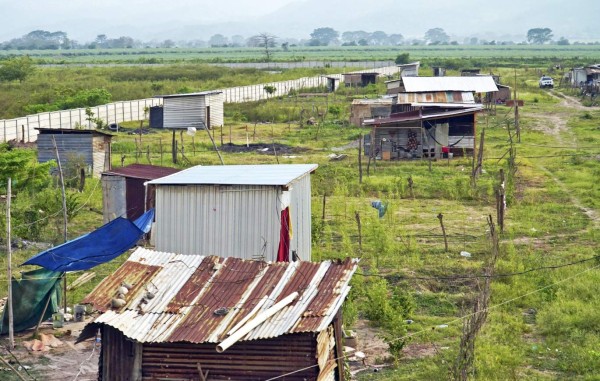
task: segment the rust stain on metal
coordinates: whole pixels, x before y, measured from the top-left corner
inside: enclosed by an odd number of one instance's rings
[[[176,342],[205,343],[223,339],[226,333],[250,314],[257,305],[276,290],[278,296],[268,304],[276,303],[294,292],[299,292],[302,297],[307,289],[313,290],[312,299],[298,298],[274,320],[268,321],[261,332],[258,327],[254,339],[271,337],[285,333],[304,332],[317,332],[329,324],[340,307],[349,289],[348,284],[357,266],[357,260],[350,259],[323,263],[302,262],[296,263],[272,263],[235,258],[203,257],[194,259],[177,255],[178,262],[193,263],[196,268],[188,267],[189,271],[181,272],[173,264],[174,254],[155,252],[144,249],[143,255],[147,262],[156,265],[145,265],[133,259],[126,262],[116,271],[105,279],[84,299],[83,303],[93,303],[95,308],[108,313],[97,318],[104,324],[117,328],[127,336],[141,342]],[[110,303],[123,281],[133,285],[127,296],[128,305],[120,310],[110,310]],[[152,283],[159,291],[149,305],[148,310],[141,314],[132,303],[140,300],[147,284]]]
[[[189,306],[198,295],[199,291],[203,288],[206,282],[212,277],[215,272],[217,267],[223,262],[224,258],[214,257],[205,257],[196,270],[177,294],[174,299],[172,299],[167,307],[167,312],[176,313],[182,308],[186,306]]]
[[[129,284],[133,287],[129,291],[128,296],[134,295],[143,287],[145,283],[155,275],[163,267],[146,265],[132,261],[126,261],[123,265],[112,274],[107,277],[87,296],[83,300],[80,304],[93,304],[93,308],[99,311],[104,312],[110,308],[112,298],[116,296],[117,290],[124,282]],[[130,300],[129,296],[126,300]]]
[[[250,285],[259,274],[265,263],[257,261],[249,261],[236,258],[227,258],[222,264],[220,269],[211,280],[206,292],[196,301],[182,323],[175,329],[168,341],[185,341],[199,343],[204,342],[221,323],[226,316],[213,314],[217,309],[226,308],[232,313],[237,304]]]
[[[320,263],[300,262],[300,263],[290,279],[289,280],[281,293],[275,302],[278,302],[289,295],[294,292],[299,292],[301,295],[303,291],[309,287],[312,282],[314,277],[320,266]],[[296,299],[291,305],[295,305],[300,299]]]

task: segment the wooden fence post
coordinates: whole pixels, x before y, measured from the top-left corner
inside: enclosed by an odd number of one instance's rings
[[[358,211],[355,211],[355,219],[357,223],[358,235],[359,251],[359,255],[362,255],[362,228],[360,215]]]
[[[441,213],[439,213],[437,217],[439,219],[443,235],[445,247],[445,251],[448,252],[448,244],[447,237],[445,229],[443,222],[443,214]]]

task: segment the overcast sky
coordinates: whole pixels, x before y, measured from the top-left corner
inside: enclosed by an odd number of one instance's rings
[[[105,34],[110,38],[129,36],[139,40],[192,39],[207,39],[218,32],[228,36],[239,34],[246,37],[262,32],[268,32],[281,37],[308,38],[313,28],[329,26],[341,32],[350,30],[381,31],[388,33],[400,33],[407,37],[421,37],[428,28],[441,27],[454,38],[483,35],[522,41],[528,28],[547,27],[553,29],[556,40],[561,36],[573,39],[600,40],[600,0],[503,0],[495,2],[484,2],[473,0],[378,0],[372,3],[361,0],[178,0],[159,1],[146,0],[0,0],[0,41],[19,37],[33,30],[63,31],[80,43],[93,41],[98,34]]]

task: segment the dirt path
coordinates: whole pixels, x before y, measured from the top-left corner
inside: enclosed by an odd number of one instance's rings
[[[560,99],[559,107],[555,108],[552,112],[544,114],[530,114],[539,122],[535,124],[533,128],[553,136],[559,145],[563,146],[576,147],[577,140],[575,135],[569,128],[567,124],[568,119],[572,117],[572,113],[568,113],[568,109],[574,109],[584,111],[599,109],[600,107],[588,107],[581,105],[577,98],[562,94],[559,97],[554,90],[550,90],[548,94],[555,98]],[[555,174],[542,165],[536,163],[535,165],[555,182],[561,189],[564,193],[569,195],[571,203],[583,212],[592,222],[594,228],[600,228],[600,213],[593,209],[586,207],[568,188],[562,181],[555,176]],[[568,135],[568,139],[564,139],[564,135]]]
[[[551,96],[560,100],[560,106],[572,108],[582,111],[586,111],[598,109],[600,108],[599,106],[592,106],[590,107],[582,105],[580,101],[575,97],[563,94],[557,95],[557,92],[555,90],[551,90],[547,93]]]
[[[95,381],[98,377],[98,364],[100,348],[98,344],[94,349],[94,340],[91,339],[81,343],[75,344],[76,339],[85,323],[66,323],[64,328],[55,330],[51,328],[42,328],[39,333],[54,334],[63,344],[55,348],[50,348],[46,351],[29,351],[23,346],[23,341],[31,340],[32,329],[15,335],[15,349],[11,351],[21,364],[28,367],[28,372],[38,380],[87,381]],[[0,380],[19,380],[12,372],[0,370]],[[0,355],[7,360],[13,358],[4,347],[0,347]],[[21,369],[20,373],[28,379],[26,372]]]

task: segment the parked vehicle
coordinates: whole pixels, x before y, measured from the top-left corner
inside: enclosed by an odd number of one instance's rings
[[[546,76],[542,76],[539,81],[539,87],[542,88],[553,88],[554,84],[553,79],[550,77]]]

